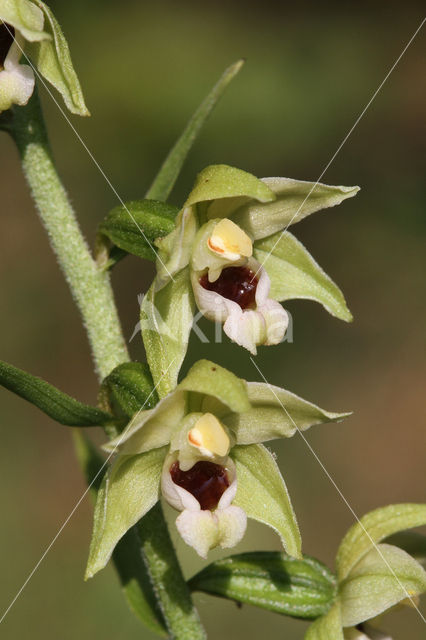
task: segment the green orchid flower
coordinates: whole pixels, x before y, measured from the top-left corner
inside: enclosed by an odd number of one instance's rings
[[[377,629],[378,617],[397,605],[406,604],[415,606],[419,596],[426,591],[426,572],[420,563],[404,549],[389,543],[392,539],[385,540],[390,536],[408,528],[426,525],[426,504],[399,504],[377,509],[367,514],[348,531],[339,548],[336,559],[336,565],[338,581],[338,593],[336,601],[326,615],[316,620],[311,626],[305,636],[305,640],[392,640],[390,636]],[[408,544],[406,550],[411,550]]]
[[[108,471],[99,490],[95,513],[94,528],[86,577],[91,577],[107,563],[115,546],[122,536],[151,509],[161,496],[180,513],[176,521],[177,528],[184,541],[204,557],[215,546],[234,547],[244,535],[247,517],[263,522],[276,530],[289,554],[299,557],[301,553],[300,533],[286,486],[273,456],[261,443],[277,438],[290,437],[299,429],[304,430],[316,424],[338,421],[347,415],[327,412],[287,391],[256,382],[248,383],[221,367],[205,359],[196,363],[174,391],[166,396],[153,408],[136,414],[121,435],[104,446],[107,451],[119,454]]]
[[[7,110],[13,105],[26,105],[34,90],[35,83],[34,68],[61,93],[67,107],[71,112],[81,115],[89,115],[84,100],[79,82],[72,65],[68,46],[60,27],[48,6],[39,0],[0,0],[0,112]],[[32,65],[19,63],[23,53],[30,59]]]
[[[185,353],[193,319],[194,301],[204,316],[223,324],[225,333],[235,342],[255,354],[258,345],[278,344],[284,337],[288,323],[288,316],[280,303],[290,299],[303,298],[318,301],[333,315],[345,321],[352,319],[341,291],[324,272],[304,247],[286,228],[316,211],[337,205],[358,193],[359,187],[331,186],[282,178],[258,178],[241,170],[224,165],[206,167],[199,175],[193,189],[176,219],[176,226],[168,235],[155,241],[158,248],[157,276],[142,306],[142,324],[145,328],[144,339],[150,366],[157,382],[156,367],[164,371],[171,362],[169,391],[173,387]],[[163,354],[160,340],[153,334],[169,332],[179,335],[179,340],[168,340]],[[173,296],[179,301],[179,313],[174,309]],[[161,315],[161,327],[155,315]]]

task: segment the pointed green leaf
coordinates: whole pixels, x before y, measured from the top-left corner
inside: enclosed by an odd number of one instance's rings
[[[137,617],[151,630],[164,637],[165,629],[161,614],[148,572],[144,563],[142,555],[141,543],[136,528],[132,526],[115,547],[112,558],[115,567],[118,573],[121,585],[130,607]],[[107,468],[105,462],[89,439],[78,430],[74,430],[73,434],[77,456],[93,496],[94,500]]]
[[[44,20],[43,13],[34,3],[27,0],[3,0],[0,4],[0,20],[10,25],[20,32],[25,39],[30,42],[36,41],[44,39],[49,39],[50,37],[43,29]]]
[[[339,580],[345,579],[355,564],[377,543],[395,533],[418,526],[426,525],[426,504],[405,504],[391,505],[369,512],[350,528],[340,544],[336,559],[336,567]]]
[[[289,232],[273,234],[267,238],[257,241],[254,246],[254,256],[265,268],[271,280],[271,287],[270,296],[279,301],[304,298],[316,301],[323,305],[331,314],[345,321],[352,321],[352,316],[346,305],[343,294],[337,286],[321,268],[301,243]]]
[[[28,47],[29,56],[39,71],[61,94],[67,107],[72,113],[84,116],[90,115],[85,103],[81,87],[72,63],[68,44],[60,27],[52,12],[47,5],[39,0],[35,1],[45,16],[45,28],[52,39],[32,43]]]
[[[237,554],[214,562],[190,579],[189,584],[191,589],[234,600],[240,603],[251,604],[274,612],[299,618],[314,619],[326,613],[334,600],[336,592],[336,581],[332,573],[321,562],[306,556],[301,560],[293,558],[283,553],[266,551]]]
[[[263,203],[248,203],[244,204],[232,214],[232,220],[246,231],[254,240],[264,238],[284,229],[291,224],[295,224],[307,216],[319,210],[338,205],[344,200],[355,195],[359,191],[359,187],[330,186],[319,183],[313,183],[284,178],[264,178],[263,182],[270,188],[275,195],[275,199],[271,202]]]
[[[99,426],[111,423],[114,419],[111,415],[93,407],[85,405],[64,393],[45,381],[0,360],[0,384],[21,397],[35,405],[41,410],[59,423],[69,426]]]
[[[301,558],[301,538],[296,519],[284,481],[272,454],[262,445],[253,444],[246,446],[235,446],[230,453],[236,465],[238,484],[236,496],[234,504],[241,507],[249,517],[268,525],[276,531],[281,538],[285,550],[292,556]]]
[[[152,409],[158,403],[158,396],[155,390],[151,374],[147,364],[138,362],[128,362],[121,364],[112,371],[104,380],[102,384],[101,391],[102,396],[108,410],[117,417],[125,424],[139,411]]]
[[[341,620],[340,607],[338,602],[336,602],[327,614],[317,619],[309,628],[305,635],[304,640],[344,640]]]
[[[266,184],[251,174],[239,169],[225,165],[211,165],[202,170],[197,177],[195,184],[185,204],[187,206],[197,203],[213,200],[220,199],[241,197],[253,199],[264,203],[275,199],[274,193],[269,188]],[[215,209],[209,208],[209,218],[220,217],[224,217],[217,213]],[[217,209],[223,204],[226,206],[231,203],[223,203],[218,203]]]
[[[210,361],[204,359],[197,362],[192,366],[187,375],[178,386],[178,390],[182,390],[204,395],[212,396],[228,407],[234,412],[246,411],[250,406],[248,399],[246,382],[236,376],[231,372],[224,368]],[[207,404],[208,400],[198,405],[195,404],[196,398],[190,408],[191,411],[209,411]]]
[[[237,74],[245,61],[240,60],[227,68],[217,83],[198,108],[194,114],[183,132],[169,153],[158,173],[149,190],[146,197],[166,201],[175,183],[187,156],[192,146],[213,109],[220,98],[231,81]]]
[[[339,599],[341,604],[342,620],[343,626],[355,626],[382,613],[402,600],[416,596],[426,591],[426,573],[419,563],[409,556],[405,551],[387,544],[380,544],[375,548],[371,549],[352,569],[347,577],[339,586]]]
[[[251,406],[250,410],[243,413],[236,413],[227,415],[222,418],[225,424],[233,430],[236,436],[238,444],[250,444],[263,442],[274,439],[293,436],[297,430],[304,431],[314,425],[339,421],[351,414],[345,413],[334,413],[326,411],[288,391],[265,383],[247,382],[248,395]]]
[[[155,281],[144,298],[141,309],[141,323],[143,340],[148,362],[158,394],[162,398],[175,388],[182,363],[186,354],[188,342],[193,320],[194,304],[192,288],[189,276],[189,269],[185,268],[175,275],[175,279],[159,291],[155,291]]]
[[[116,545],[128,530],[134,525],[152,508],[159,498],[160,478],[167,447],[163,447],[134,456],[120,456],[110,468],[104,478],[98,492],[94,518],[94,527],[86,572],[86,579],[92,577],[107,564]]]
[[[152,200],[140,200],[126,203],[112,209],[100,225],[98,232],[98,254],[102,254],[102,261],[105,262],[110,256],[112,249],[111,244],[130,254],[143,258],[155,261],[157,257],[154,242],[159,238],[167,235],[175,228],[175,219],[179,211],[175,206]]]

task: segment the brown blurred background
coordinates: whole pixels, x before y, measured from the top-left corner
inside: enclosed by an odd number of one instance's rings
[[[67,35],[92,116],[89,120],[71,119],[124,201],[142,197],[166,153],[197,105],[226,66],[243,56],[248,63],[228,91],[194,147],[170,201],[181,204],[200,168],[222,161],[261,176],[280,175],[315,181],[419,24],[423,16],[421,3],[302,3],[296,8],[288,2],[245,3],[240,7],[236,2],[192,3],[76,0],[72,3],[50,2]],[[425,500],[424,352],[426,309],[424,290],[424,157],[426,92],[424,80],[425,34],[422,30],[322,180],[332,184],[359,184],[363,189],[356,198],[301,223],[292,229],[344,291],[356,321],[351,326],[334,319],[318,305],[304,300],[287,304],[294,318],[294,343],[260,349],[257,361],[268,379],[332,410],[353,410],[355,415],[342,424],[318,427],[308,434],[309,442],[357,514],[391,502]],[[34,211],[12,142],[3,133],[0,137],[0,265],[2,281],[1,358],[45,378],[82,401],[95,402],[97,389],[84,330]],[[0,610],[8,605],[85,489],[72,449],[70,432],[11,394],[1,390],[0,502],[3,517],[0,532]],[[87,584],[82,580],[91,530],[92,506],[87,498],[72,519],[2,624],[2,636],[11,640],[152,638],[128,611],[110,567]],[[301,438],[274,444],[301,525],[305,551],[332,565],[337,545],[354,518]],[[90,243],[99,221],[118,201],[48,96],[43,97],[57,163]],[[301,640],[307,625],[248,607],[238,610],[232,603],[196,596],[211,640],[238,638],[253,640],[262,635]],[[153,265],[130,257],[116,267],[112,277],[126,337],[130,338],[138,318],[137,294],[146,290],[153,273]],[[248,379],[260,379],[247,354],[227,340],[221,347],[202,345],[193,338],[185,367],[202,355],[216,360]],[[424,639],[425,625],[414,610],[390,615],[384,623],[401,640]],[[251,525],[239,550],[280,549],[277,537],[264,527]],[[203,566],[177,537],[171,528],[188,576]],[[134,359],[144,357],[139,338],[130,343]]]

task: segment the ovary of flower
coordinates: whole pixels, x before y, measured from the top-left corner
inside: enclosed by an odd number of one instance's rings
[[[234,262],[243,258],[247,258],[252,256],[253,248],[251,239],[241,228],[229,219],[224,218],[214,227],[213,232],[207,241],[209,249],[213,252],[230,261]]]
[[[188,440],[189,444],[197,448],[203,456],[210,457],[218,456],[223,457],[228,454],[230,447],[230,440],[225,430],[217,418],[212,413],[206,413],[198,420],[194,426],[188,433]]]

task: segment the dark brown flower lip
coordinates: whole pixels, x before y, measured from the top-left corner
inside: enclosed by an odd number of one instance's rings
[[[230,485],[230,482],[226,468],[210,461],[199,461],[187,471],[180,470],[179,462],[175,461],[170,468],[170,474],[173,482],[193,495],[200,504],[202,510],[212,510],[216,508],[223,494]]]
[[[2,22],[0,25],[0,70],[4,69],[4,63],[14,40],[15,30],[12,26],[6,23]]]
[[[258,280],[255,273],[248,266],[231,266],[223,269],[218,279],[213,282],[209,282],[207,272],[200,277],[199,282],[204,289],[215,292],[224,297],[237,303],[243,310],[256,307],[256,303],[255,299]]]

